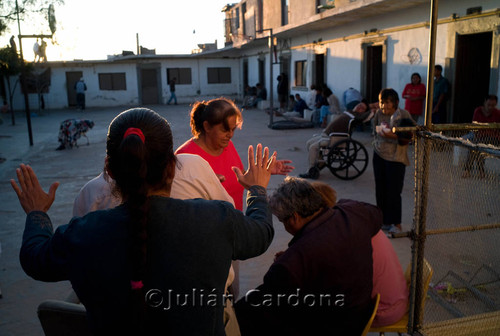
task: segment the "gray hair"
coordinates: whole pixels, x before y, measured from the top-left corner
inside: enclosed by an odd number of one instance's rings
[[[291,217],[295,212],[300,216],[304,218],[312,215],[323,207],[327,206],[321,195],[307,180],[300,178],[288,176],[278,187],[276,191],[269,197],[269,204],[272,211],[281,221]]]

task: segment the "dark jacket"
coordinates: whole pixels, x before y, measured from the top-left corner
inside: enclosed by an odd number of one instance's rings
[[[263,333],[285,335],[360,335],[369,317],[372,286],[373,269],[371,239],[380,229],[382,222],[382,214],[379,208],[370,204],[348,200],[340,200],[334,208],[326,210],[304,226],[292,239],[287,250],[275,261],[266,274],[262,285],[237,302],[236,311],[242,335],[258,335]]]
[[[147,323],[145,329],[160,331],[165,335],[224,335],[223,314],[223,297],[225,284],[232,259],[245,259],[257,256],[266,251],[273,238],[272,218],[263,188],[253,186],[247,200],[247,217],[226,202],[197,199],[193,200],[182,200],[154,196],[150,198],[150,207],[147,231],[147,266],[143,292],[146,299]],[[131,298],[129,267],[127,256],[127,225],[129,218],[127,207],[123,205],[112,209],[93,212],[81,218],[74,217],[68,225],[59,226],[54,234],[49,216],[42,212],[31,212],[27,217],[20,257],[22,266],[26,273],[37,280],[48,281],[70,280],[74,290],[86,308],[92,330],[97,334],[131,334],[140,327],[134,324],[134,306],[130,304]]]

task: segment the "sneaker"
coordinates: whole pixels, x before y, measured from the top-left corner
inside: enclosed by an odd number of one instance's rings
[[[388,231],[387,234],[388,238],[393,238],[393,234],[401,233],[402,231],[401,229],[394,225],[391,225],[391,227]]]
[[[319,178],[320,172],[319,168],[315,167],[311,167],[308,171],[308,172],[303,174],[299,174],[299,177],[304,178],[313,179],[315,180]]]
[[[391,224],[387,225],[383,224],[385,225],[382,225],[381,230],[384,231],[389,231],[394,225]]]

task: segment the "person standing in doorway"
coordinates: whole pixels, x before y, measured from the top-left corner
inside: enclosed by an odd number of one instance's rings
[[[175,92],[176,77],[175,77],[169,82],[170,90],[170,94],[171,94],[170,98],[167,103],[168,106],[172,100],[173,98],[174,100],[174,104],[177,105],[177,100]]]
[[[442,65],[436,65],[434,72],[434,80],[433,99],[432,122],[433,124],[442,123],[446,121],[447,114],[446,107],[446,102],[448,97],[449,91],[449,83],[447,79],[442,76]]]
[[[280,106],[280,111],[278,112],[282,113],[286,112],[287,107],[288,91],[288,79],[285,73],[282,73],[277,77],[278,83],[277,89]]]
[[[419,119],[422,114],[423,110],[423,104],[425,100],[426,94],[426,89],[425,85],[421,82],[421,78],[420,74],[415,72],[411,77],[411,82],[406,85],[403,91],[402,96],[405,100],[405,109],[409,112],[416,123],[419,123]],[[423,124],[422,119],[419,124]]]
[[[78,108],[84,110],[85,108],[85,92],[87,89],[87,87],[84,81],[83,77],[81,77],[80,80],[75,83],[74,88],[76,92],[77,104]]]

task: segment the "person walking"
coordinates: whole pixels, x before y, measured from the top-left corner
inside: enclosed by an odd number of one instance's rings
[[[175,92],[176,77],[175,77],[169,82],[170,90],[170,94],[171,94],[170,98],[167,103],[168,106],[172,100],[173,98],[174,100],[174,104],[178,106],[177,99]]]

